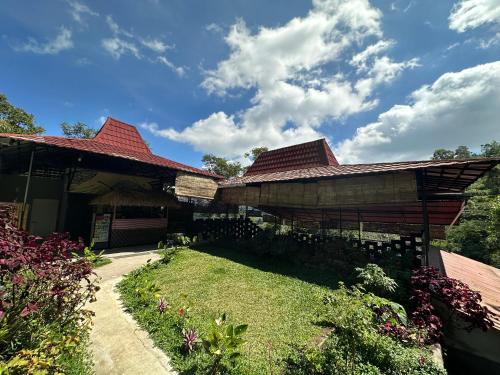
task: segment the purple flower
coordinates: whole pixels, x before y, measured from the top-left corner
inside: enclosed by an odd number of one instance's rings
[[[190,329],[184,330],[183,331],[183,345],[187,352],[189,353],[193,351],[198,341],[198,334],[196,330],[191,328]]]
[[[169,307],[168,303],[167,303],[163,297],[161,297],[158,302],[158,309],[161,314],[163,314]]]

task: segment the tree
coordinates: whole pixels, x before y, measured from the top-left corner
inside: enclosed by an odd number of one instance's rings
[[[268,151],[268,148],[264,146],[260,147],[253,148],[250,152],[245,153],[244,156],[245,158],[249,158],[250,160],[254,161],[263,153]]]
[[[491,142],[484,145],[481,145],[481,156],[486,157],[500,157],[500,142],[494,141]]]
[[[477,156],[471,152],[467,146],[461,145],[456,148],[455,151],[450,150],[441,148],[434,151],[432,158],[432,160],[440,160],[461,159],[465,159]]]
[[[39,134],[44,132],[44,128],[39,126],[35,125],[33,115],[26,112],[22,109],[14,106],[8,102],[7,98],[4,94],[0,94],[0,132],[3,133],[30,134]]]
[[[92,138],[96,135],[97,131],[94,129],[89,127],[85,124],[81,122],[77,122],[72,125],[66,122],[61,123],[61,128],[65,136],[75,138]]]
[[[474,156],[471,152],[467,146],[460,145],[462,146],[458,146],[454,153],[454,158],[457,159],[465,159],[470,158]]]
[[[243,170],[243,168],[239,162],[229,161],[225,158],[216,156],[212,154],[205,154],[202,159],[202,161],[204,164],[204,168],[211,172],[216,173],[223,176],[227,178],[234,177],[240,175]]]
[[[500,237],[498,233],[498,222],[500,207],[500,168],[498,165],[469,187],[466,192],[469,196],[468,203],[459,224],[447,229],[447,246],[450,251],[458,252],[463,255],[500,268]],[[500,157],[500,142],[494,141],[481,146],[481,153],[477,155],[472,154],[466,146],[460,146],[453,152],[454,158],[473,157]],[[434,154],[444,155],[439,149]]]
[[[453,159],[454,157],[454,153],[453,151],[441,148],[442,149],[436,149],[433,154],[432,159],[433,160],[442,160]]]

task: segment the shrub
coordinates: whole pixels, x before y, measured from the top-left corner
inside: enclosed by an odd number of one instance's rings
[[[235,367],[241,355],[240,350],[245,341],[243,337],[248,327],[247,325],[239,325],[235,327],[231,324],[227,324],[226,319],[226,314],[224,313],[219,318],[215,319],[211,329],[202,342],[206,352],[211,356],[212,360],[210,368],[210,374],[218,375],[219,374],[228,373],[230,368]]]
[[[412,299],[415,306],[415,309],[412,315],[412,321],[416,326],[427,329],[428,333],[427,342],[437,341],[442,335],[442,321],[431,302],[432,297],[443,303],[448,309],[452,316],[455,315],[459,317],[467,324],[464,328],[470,330],[477,328],[485,330],[489,329],[493,324],[489,316],[490,313],[487,307],[480,305],[481,295],[477,292],[470,289],[468,285],[458,280],[440,275],[438,270],[434,267],[421,267],[414,271],[412,276],[413,294]]]
[[[331,294],[325,299],[328,309],[326,320],[333,326],[334,330],[321,348],[306,349],[302,348],[297,351],[288,359],[285,374],[320,374],[329,375],[352,374],[427,374],[445,374],[445,370],[433,362],[429,352],[417,346],[405,345],[397,338],[381,334],[380,329],[381,316],[379,309],[384,306],[391,306],[391,302],[371,294],[366,294],[355,288],[351,292],[341,285],[339,290]],[[391,319],[394,313],[402,323],[404,319],[403,309],[399,306],[392,306],[397,308],[390,315]]]
[[[105,257],[104,254],[104,250],[99,251],[101,252],[95,252],[93,249],[94,245],[93,241],[90,246],[88,246],[84,247],[83,252],[83,258],[89,262],[95,268],[111,263],[111,259]],[[78,257],[78,253],[73,253],[74,257]]]
[[[382,295],[387,293],[391,293],[395,291],[398,285],[393,279],[387,276],[381,267],[375,264],[369,263],[363,268],[355,268],[355,270],[358,274],[357,277],[361,282],[361,286],[367,290]]]
[[[0,368],[11,368],[12,373],[28,373],[38,371],[38,365],[55,372],[60,365],[60,358],[64,354],[68,342],[74,342],[88,327],[92,313],[83,308],[86,303],[94,300],[97,289],[93,276],[91,264],[84,258],[72,259],[72,252],[82,249],[83,243],[70,241],[68,234],[54,234],[45,238],[32,236],[21,230],[17,229],[13,221],[13,208],[0,206]]]

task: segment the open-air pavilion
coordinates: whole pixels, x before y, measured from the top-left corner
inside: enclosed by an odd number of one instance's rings
[[[219,185],[219,200],[222,204],[251,206],[290,222],[293,230],[294,223],[316,223],[322,228],[337,228],[340,232],[344,229],[357,230],[361,236],[361,230],[422,237],[424,256],[428,252],[430,238],[443,238],[445,226],[454,224],[459,218],[466,204],[465,189],[500,162],[498,158],[476,158],[464,160],[443,160],[344,165],[339,164],[325,140],[314,141],[262,153],[243,176],[223,181]]]
[[[180,221],[183,227],[190,214],[190,207],[179,202],[195,198],[212,198],[217,188],[217,181],[220,177],[210,172],[173,161],[153,154],[135,127],[109,117],[93,139],[80,139],[55,136],[43,136],[19,134],[0,134],[0,202],[16,204],[21,226],[36,235],[47,235],[55,231],[71,233],[73,237],[83,237],[88,244],[92,240],[100,247],[114,247],[157,242],[165,237],[168,226]]]

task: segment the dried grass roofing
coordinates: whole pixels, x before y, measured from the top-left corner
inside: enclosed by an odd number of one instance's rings
[[[460,186],[462,179],[474,181],[485,172],[500,162],[500,158],[472,158],[474,159],[454,160],[437,160],[419,161],[397,162],[387,163],[332,165],[297,169],[242,176],[225,180],[220,182],[220,187],[242,186],[248,184],[256,184],[268,182],[281,182],[299,180],[318,179],[332,177],[340,177],[373,174],[392,172],[424,169],[428,170],[428,175],[444,178],[449,178],[455,181]],[[466,183],[467,186],[471,183]]]

